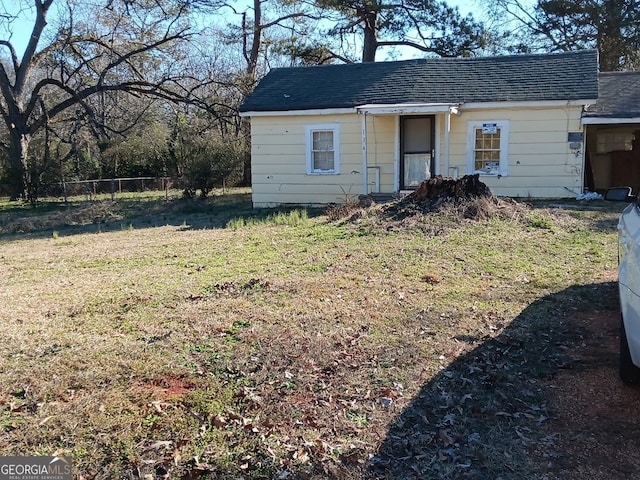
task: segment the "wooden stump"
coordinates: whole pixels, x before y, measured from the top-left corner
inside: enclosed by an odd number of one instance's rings
[[[445,200],[454,199],[465,199],[488,196],[493,196],[490,190],[484,183],[479,180],[479,174],[467,175],[457,179],[449,177],[436,176],[421,183],[416,190],[403,199],[404,201],[415,204],[430,203],[439,203]]]

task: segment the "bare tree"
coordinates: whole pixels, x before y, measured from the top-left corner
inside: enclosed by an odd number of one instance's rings
[[[604,71],[633,70],[640,68],[640,0],[538,0],[534,3],[521,0],[485,0],[486,5],[495,23],[500,41],[499,46],[508,51],[567,51],[591,48],[596,48],[599,53],[600,69]]]
[[[213,5],[221,12],[230,11],[237,17],[237,22],[228,24],[226,28],[226,37],[229,42],[241,46],[240,52],[244,61],[247,86],[247,93],[251,91],[256,81],[265,73],[270,61],[270,52],[273,57],[289,54],[292,50],[291,45],[298,44],[303,38],[308,36],[307,32],[312,31],[322,17],[321,13],[313,4],[306,2],[292,2],[280,0],[254,0],[249,3],[232,2]],[[208,0],[195,0],[209,4]]]
[[[121,92],[135,96],[148,96],[169,101],[181,101],[188,98],[189,92],[181,83],[183,77],[182,72],[173,70],[171,59],[180,43],[187,39],[190,33],[186,20],[187,6],[177,1],[168,3],[151,0],[100,0],[79,2],[50,0],[31,0],[34,17],[30,39],[20,59],[11,40],[0,40],[0,46],[9,54],[0,63],[0,110],[6,133],[0,140],[0,148],[8,162],[8,179],[12,188],[11,197],[15,199],[33,196],[29,189],[35,181],[31,176],[29,149],[31,141],[37,133],[47,130],[55,122],[74,121],[78,115],[86,116],[96,128],[104,124],[99,117],[97,97]],[[61,8],[57,12],[61,21],[51,29],[49,23],[53,4]]]

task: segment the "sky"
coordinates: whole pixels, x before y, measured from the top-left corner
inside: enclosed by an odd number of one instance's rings
[[[31,32],[32,22],[35,17],[28,10],[23,13],[22,18],[15,24],[13,34],[10,36],[6,29],[6,25],[0,22],[0,39],[11,41],[19,56],[25,49]],[[12,14],[17,13],[19,5],[17,1],[13,0],[0,0],[0,11]]]

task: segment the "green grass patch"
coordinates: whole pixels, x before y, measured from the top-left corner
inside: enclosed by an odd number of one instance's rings
[[[238,217],[231,220],[227,223],[226,227],[234,230],[251,227],[268,225],[297,227],[306,225],[309,219],[307,210],[303,209],[296,209],[291,211],[285,212],[278,211],[278,212],[270,214],[263,218],[254,216],[246,218],[242,217]]]

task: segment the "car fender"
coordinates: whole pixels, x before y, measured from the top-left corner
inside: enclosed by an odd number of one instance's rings
[[[620,304],[632,360],[636,366],[640,366],[640,208],[635,204],[630,204],[622,213],[618,227],[619,259],[619,286]]]

